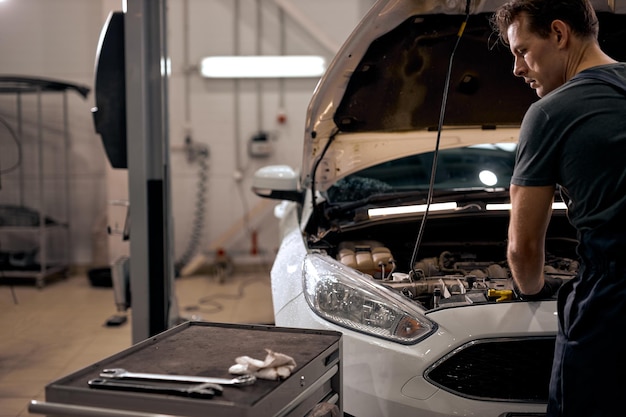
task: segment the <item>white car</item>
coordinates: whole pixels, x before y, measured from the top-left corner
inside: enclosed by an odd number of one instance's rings
[[[512,74],[513,59],[507,47],[499,43],[488,21],[498,1],[472,1],[466,17],[466,1],[379,0],[344,44],[319,83],[309,106],[304,138],[304,156],[300,169],[273,165],[257,171],[253,188],[258,195],[283,200],[276,208],[283,240],[271,272],[275,324],[279,326],[342,331],[343,337],[343,402],[345,414],[359,417],[404,416],[442,416],[511,417],[544,416],[557,322],[555,299],[527,302],[517,298],[505,257],[509,208],[508,188],[514,162],[519,123],[529,104],[537,99],[535,92]],[[576,275],[576,235],[557,196],[548,233],[546,273],[567,280]],[[604,3],[598,3],[602,47],[615,58],[623,61],[626,20]],[[467,18],[463,34],[458,35]]]

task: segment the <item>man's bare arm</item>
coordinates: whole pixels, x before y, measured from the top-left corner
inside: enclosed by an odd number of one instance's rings
[[[544,254],[546,232],[550,220],[555,189],[553,186],[537,187],[528,187],[511,185],[510,192],[512,206],[508,237],[507,259],[514,279],[520,291],[524,294],[530,295],[537,294],[544,287],[544,278],[543,273],[545,261],[545,252]]]

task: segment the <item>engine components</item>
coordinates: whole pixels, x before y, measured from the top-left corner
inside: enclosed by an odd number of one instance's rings
[[[464,252],[442,251],[438,256],[424,257],[414,264],[414,275],[402,272],[396,272],[396,261],[390,249],[380,242],[372,240],[342,241],[338,246],[336,258],[343,264],[371,276],[377,280],[382,280],[386,286],[421,304],[425,308],[430,309],[445,306],[492,302],[504,302],[516,299],[511,276],[506,261],[480,260],[478,255]],[[568,279],[574,277],[578,268],[577,262],[567,258],[548,256],[544,270],[546,275]]]
[[[395,271],[395,261],[389,249],[379,242],[373,241],[357,241],[355,242],[342,242],[339,246],[337,259],[343,264],[379,279],[386,279]]]

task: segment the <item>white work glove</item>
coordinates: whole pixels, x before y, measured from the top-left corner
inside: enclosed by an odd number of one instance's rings
[[[229,369],[229,373],[239,375],[246,374],[253,375],[258,378],[272,380],[284,379],[288,377],[296,366],[294,359],[290,356],[267,349],[265,349],[267,353],[264,361],[246,356],[240,356],[235,359],[236,364],[232,365]]]

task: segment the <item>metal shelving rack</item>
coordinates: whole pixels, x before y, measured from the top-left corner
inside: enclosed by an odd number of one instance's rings
[[[85,99],[90,91],[87,87],[49,79],[14,76],[0,76],[0,94],[5,95],[11,94],[15,96],[15,127],[13,131],[20,146],[19,155],[21,160],[16,173],[4,174],[0,178],[0,205],[6,214],[15,211],[16,218],[0,220],[0,247],[0,251],[9,261],[14,256],[11,252],[11,242],[17,240],[32,241],[34,246],[32,253],[25,252],[15,255],[22,260],[23,264],[5,261],[0,263],[0,278],[12,279],[17,278],[34,279],[37,287],[42,288],[49,277],[67,273],[71,250],[70,230],[69,226],[70,216],[69,198],[70,194],[69,177],[69,157],[70,141],[68,107],[68,91],[74,91]],[[64,218],[58,220],[49,216],[50,210],[49,203],[51,190],[47,189],[44,151],[46,146],[43,107],[43,97],[50,94],[60,95],[61,99],[60,115],[62,143],[59,154],[62,171],[57,181],[61,184],[63,207],[56,215]],[[27,172],[23,159],[25,152],[23,106],[23,100],[26,95],[35,97],[35,129],[33,150],[35,156],[32,179],[28,177],[32,171]],[[55,250],[63,254],[56,260],[51,262],[50,255],[52,237],[60,240],[53,241]],[[35,259],[35,252],[38,262],[22,258],[32,255]],[[7,183],[18,185],[6,189]],[[26,194],[32,196],[31,201],[27,202]],[[63,248],[57,247],[58,242]]]

